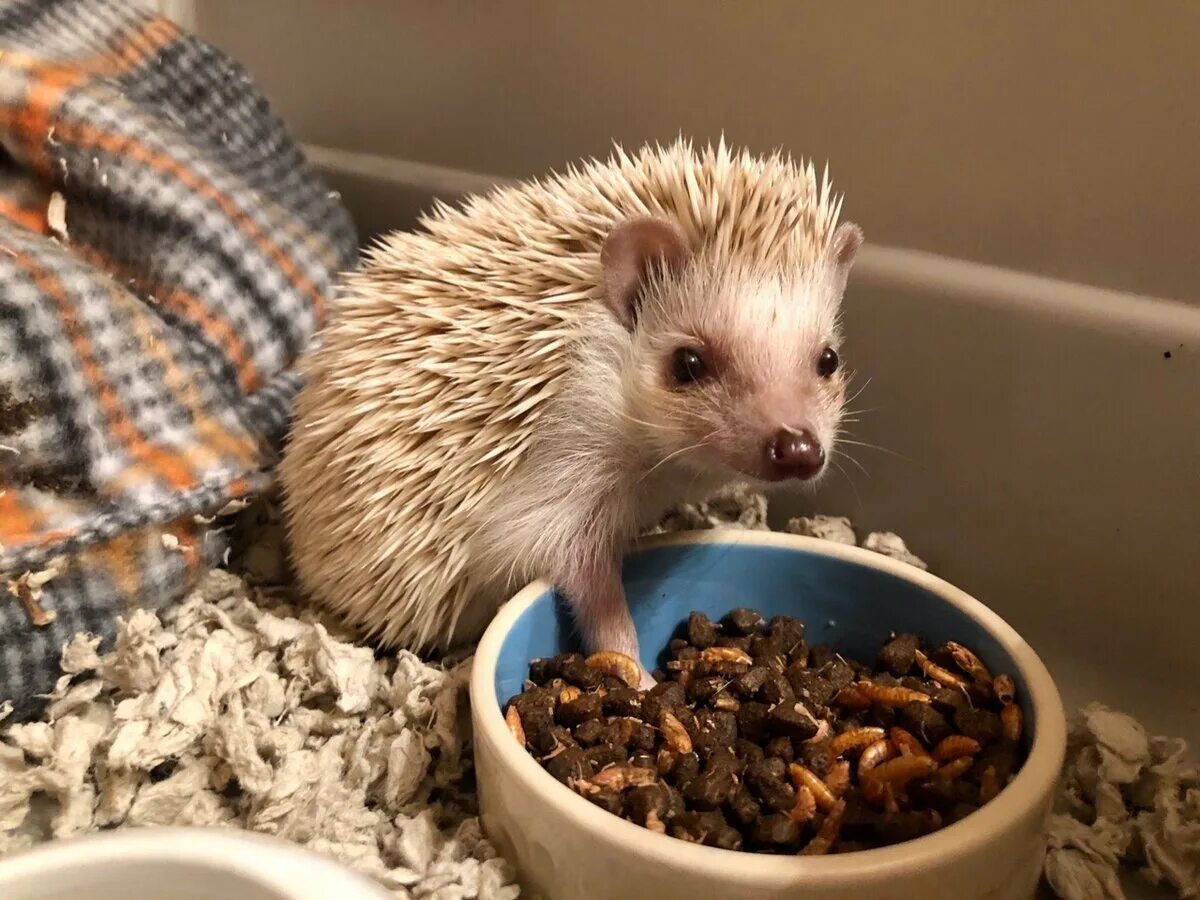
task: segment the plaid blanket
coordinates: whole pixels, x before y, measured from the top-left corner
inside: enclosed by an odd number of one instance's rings
[[[298,382],[290,366],[314,333],[336,273],[355,263],[356,239],[346,211],[314,174],[245,72],[222,53],[136,6],[108,0],[0,0],[0,697],[27,717],[53,683],[62,646],[78,630],[111,637],[117,617],[134,607],[159,608],[180,598],[207,566],[220,561],[225,546],[212,514],[264,486]]]

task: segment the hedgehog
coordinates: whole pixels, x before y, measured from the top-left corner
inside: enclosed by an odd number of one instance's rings
[[[622,556],[631,541],[676,503],[700,500],[731,483],[766,488],[818,480],[826,470],[842,423],[848,375],[841,361],[839,313],[847,278],[863,238],[857,225],[839,221],[842,199],[812,165],[780,153],[764,157],[720,143],[699,148],[682,140],[573,165],[562,174],[500,186],[451,206],[439,201],[413,231],[392,233],[365,249],[360,267],[344,279],[335,310],[301,365],[306,381],[298,396],[280,474],[291,561],[301,591],[381,644],[431,654],[477,639],[504,598],[530,579],[549,579],[572,612],[586,651],[613,650],[641,659],[620,573]]]

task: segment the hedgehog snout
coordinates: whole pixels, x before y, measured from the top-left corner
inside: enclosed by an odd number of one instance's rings
[[[791,479],[810,480],[821,472],[825,463],[825,451],[817,437],[809,430],[780,429],[765,444],[764,453],[769,481]]]

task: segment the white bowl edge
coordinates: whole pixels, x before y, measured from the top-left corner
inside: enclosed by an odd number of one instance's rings
[[[145,887],[140,878],[139,863],[179,868],[182,877],[203,877],[203,872],[218,873],[237,879],[242,884],[292,900],[324,900],[330,896],[350,900],[385,900],[392,895],[363,875],[330,858],[278,837],[226,827],[165,826],[157,827],[134,827],[85,834],[39,844],[0,859],[0,896],[8,896],[9,891],[34,889],[32,896],[58,897],[54,876],[78,881],[100,872],[108,888],[119,886],[124,867],[130,880],[127,889]],[[44,894],[36,889],[44,885]]]

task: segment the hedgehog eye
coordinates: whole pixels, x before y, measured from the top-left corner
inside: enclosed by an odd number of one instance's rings
[[[830,378],[836,371],[839,364],[839,357],[836,351],[831,347],[826,347],[818,358],[816,366],[816,370],[819,376],[823,378]]]
[[[700,352],[692,348],[684,347],[676,350],[672,358],[671,373],[676,382],[682,385],[692,384],[704,378],[708,373],[708,368]]]

